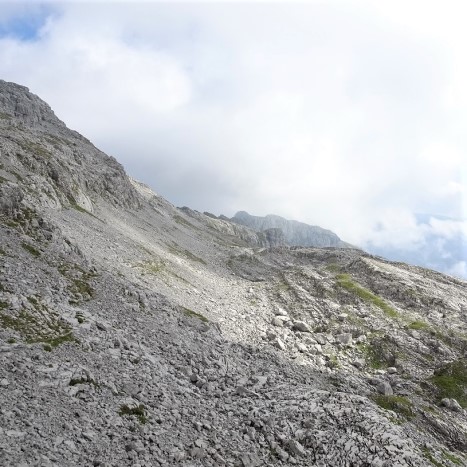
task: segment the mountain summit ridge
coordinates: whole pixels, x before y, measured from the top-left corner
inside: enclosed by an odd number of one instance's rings
[[[348,243],[343,241],[333,232],[318,226],[314,226],[295,220],[289,220],[274,214],[269,214],[263,217],[251,215],[245,211],[238,211],[231,219],[232,222],[238,223],[246,226],[258,231],[261,231],[272,228],[278,228],[283,231],[286,244],[290,246],[295,246],[355,248]]]
[[[129,178],[120,164],[48,114],[50,108],[22,86],[0,82],[0,465],[49,466],[226,466],[231,467],[290,466],[453,466],[467,464],[466,364],[467,334],[467,283],[433,271],[376,257],[354,248],[286,246],[274,228],[262,232],[186,208],[177,208],[146,185]]]

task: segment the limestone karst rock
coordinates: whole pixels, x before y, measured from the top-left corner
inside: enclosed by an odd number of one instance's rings
[[[186,208],[179,209],[141,183],[127,177],[121,165],[57,119],[48,105],[21,86],[0,81],[0,465],[10,466],[332,466],[453,466],[466,464],[466,282],[425,269],[388,261],[351,248],[284,247],[281,232],[254,229]]]
[[[263,217],[251,215],[244,211],[239,211],[230,219],[232,222],[246,226],[256,231],[261,232],[271,229],[280,229],[283,233],[285,244],[290,246],[329,247],[339,247],[343,248],[352,247],[351,245],[343,241],[334,233],[329,230],[316,226],[312,226],[304,223],[292,220],[288,220],[282,217],[271,214]]]

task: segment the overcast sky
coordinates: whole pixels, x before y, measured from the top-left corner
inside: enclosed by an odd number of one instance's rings
[[[57,116],[120,161],[131,175],[145,182],[174,204],[231,216],[239,209],[258,215],[273,213],[329,228],[346,241],[371,249],[416,252],[428,250],[447,259],[445,271],[466,277],[467,193],[467,6],[464,1],[398,1],[330,0],[295,3],[237,2],[226,3],[94,2],[0,2],[0,78],[24,84],[50,104]]]

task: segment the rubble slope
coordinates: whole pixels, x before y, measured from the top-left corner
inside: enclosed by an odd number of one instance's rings
[[[467,284],[452,277],[400,263],[392,263],[351,248],[310,248],[275,246],[249,229],[187,209],[177,209],[146,186],[128,177],[120,164],[59,121],[47,105],[23,87],[0,80],[0,465],[32,466],[244,466],[447,466],[466,465],[466,332]]]

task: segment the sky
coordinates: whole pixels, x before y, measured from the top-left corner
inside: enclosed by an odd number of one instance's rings
[[[424,265],[467,278],[467,54],[467,5],[464,1],[367,0],[280,2],[138,2],[124,1],[67,2],[0,2],[0,79],[24,84],[48,103],[60,119],[121,162],[129,174],[142,181],[176,205],[231,216],[240,209],[259,216],[272,213],[331,229],[346,241],[381,255]]]

